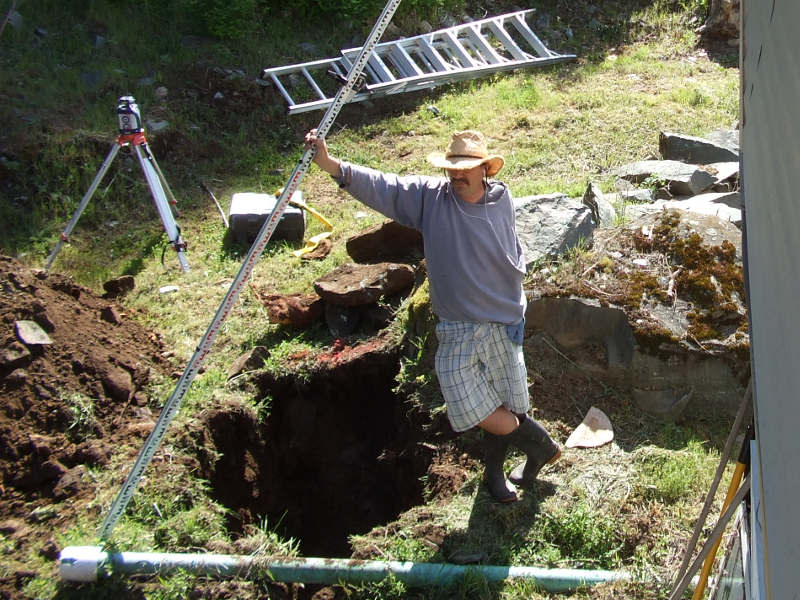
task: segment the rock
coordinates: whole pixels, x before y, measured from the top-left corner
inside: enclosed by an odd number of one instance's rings
[[[628,205],[625,209],[625,215],[633,222],[639,221],[646,215],[658,214],[666,210],[676,209],[689,212],[698,216],[702,215],[713,216],[737,226],[741,227],[742,220],[740,203],[741,199],[739,192],[731,192],[729,193],[709,193],[699,194],[683,200],[658,200],[650,204]]]
[[[228,380],[244,372],[258,369],[263,367],[266,360],[270,355],[269,350],[263,346],[256,346],[234,360],[227,372]]]
[[[131,375],[128,371],[108,363],[104,363],[97,368],[97,373],[106,392],[110,397],[119,402],[127,402],[135,390]]]
[[[383,296],[393,295],[409,288],[414,284],[414,269],[408,265],[389,262],[365,265],[348,263],[341,266],[314,282],[314,288],[321,298],[328,304],[350,307],[364,305],[373,303]]]
[[[258,292],[259,298],[268,310],[268,318],[270,323],[280,324],[301,329],[305,329],[311,326],[323,313],[323,300],[316,294],[301,294],[277,295]]]
[[[422,235],[419,231],[402,225],[394,221],[388,221],[349,238],[346,243],[346,249],[349,256],[357,263],[373,263],[386,261],[395,262],[415,261],[421,258],[424,252]]]
[[[670,193],[674,195],[693,195],[701,193],[714,184],[714,177],[708,172],[693,165],[689,165],[675,160],[648,160],[631,163],[615,170],[614,175],[637,184],[649,179],[664,182]]]
[[[57,441],[55,437],[44,436],[36,434],[29,434],[29,442],[32,455],[43,460],[49,458],[52,452],[53,445],[57,447]]]
[[[526,329],[526,337],[536,331],[546,331],[560,347],[569,350],[575,349],[590,343],[600,344],[605,348],[604,359],[599,367],[602,372],[622,373],[632,361],[635,347],[633,331],[623,310],[616,307],[603,307],[597,300],[578,298],[538,298],[530,295],[525,315]]]
[[[59,547],[56,541],[52,538],[49,538],[43,545],[40,549],[38,553],[41,556],[51,561],[55,561],[59,558],[61,549]]]
[[[616,217],[616,212],[610,201],[606,199],[599,187],[596,183],[590,181],[582,199],[583,203],[591,210],[594,223],[596,227],[609,227],[613,225]]]
[[[58,460],[51,458],[40,465],[39,471],[39,475],[42,481],[57,480],[61,478],[66,473],[68,469],[61,463]]]
[[[384,304],[376,304],[372,305],[368,305],[361,311],[361,319],[362,325],[374,331],[380,330],[388,326],[394,317],[394,312],[392,308]]]
[[[31,358],[31,354],[27,347],[18,341],[13,341],[0,351],[0,368],[7,369],[13,369],[19,367],[26,367],[30,362]]]
[[[706,165],[706,170],[710,172],[714,177],[715,181],[714,185],[716,186],[734,179],[734,182],[738,182],[739,170],[739,163],[730,161],[728,162],[721,162],[711,163]]]
[[[566,448],[591,448],[601,446],[612,441],[614,436],[612,424],[606,414],[592,405],[580,424],[570,435],[564,444]]]
[[[739,156],[738,151],[707,139],[669,132],[661,132],[659,138],[659,149],[663,160],[671,160],[698,165],[704,165],[721,162],[734,162],[738,164]]]
[[[107,464],[112,452],[111,446],[102,440],[90,439],[80,444],[75,450],[72,456],[72,460],[77,463],[84,464],[91,466],[103,466]]]
[[[704,138],[716,144],[729,148],[738,154],[740,150],[740,138],[738,129],[721,129],[712,131],[705,135]]]
[[[115,306],[110,305],[100,310],[100,318],[105,321],[116,325],[120,324],[122,320],[120,314],[118,310]]]
[[[609,260],[609,268],[584,271],[577,288],[568,281],[556,285],[561,292],[548,288],[550,280],[542,281],[542,293],[530,293],[526,313],[526,339],[534,341],[552,339],[552,344],[541,342],[541,353],[552,353],[554,348],[565,355],[576,369],[616,386],[630,390],[642,410],[660,419],[675,420],[694,405],[719,410],[721,414],[734,413],[741,401],[744,374],[749,372],[747,317],[744,301],[741,231],[732,224],[714,216],[677,211],[664,211],[637,220],[630,229],[601,240],[609,244],[597,255]],[[576,290],[585,290],[586,297],[575,297]],[[620,241],[621,237],[633,242],[633,248]]]
[[[20,341],[29,346],[49,345],[52,344],[52,340],[44,330],[37,322],[28,320],[19,320],[15,322],[15,332]]]
[[[554,258],[563,254],[582,240],[587,241],[592,239],[593,233],[595,227],[591,210],[578,199],[570,199],[561,194],[522,197],[514,200],[517,232],[525,253],[526,269],[530,269],[536,262],[545,257]]]
[[[631,394],[634,401],[639,408],[650,415],[668,422],[675,422],[681,417],[693,395],[695,389],[691,389],[688,393],[682,393],[674,388],[658,389],[652,390],[633,387],[631,390]]]
[[[710,37],[726,39],[735,38],[739,38],[740,10],[740,0],[712,0],[708,9],[708,17],[706,21],[697,31],[701,34]]]
[[[18,519],[8,518],[0,521],[0,534],[5,536],[14,537],[20,532],[26,530],[26,526],[24,522]]]
[[[342,338],[354,332],[359,327],[361,314],[358,308],[333,304],[325,304],[324,314],[326,323],[332,336],[336,338]]]
[[[133,290],[135,286],[134,276],[126,275],[103,283],[103,287],[106,293],[104,297],[112,298],[122,296]]]
[[[88,472],[84,465],[78,465],[62,474],[53,488],[53,498],[58,501],[66,499],[77,494],[81,489],[84,478],[87,476]]]

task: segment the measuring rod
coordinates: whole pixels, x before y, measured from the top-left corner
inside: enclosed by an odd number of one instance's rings
[[[239,295],[275,229],[281,216],[310,166],[317,148],[313,146],[304,152],[282,192],[274,208],[265,222],[203,337],[163,409],[151,433],[148,437],[132,469],[112,505],[99,533],[101,539],[106,540],[126,508],[143,474],[165,434],[195,376],[200,369],[223,323],[231,311]],[[378,19],[352,67],[343,86],[339,90],[317,128],[319,137],[325,137],[341,109],[355,94],[363,81],[363,71],[375,47],[390,21],[401,0],[389,0]]]

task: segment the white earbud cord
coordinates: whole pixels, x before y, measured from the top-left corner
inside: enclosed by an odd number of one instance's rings
[[[467,214],[460,205],[461,201],[458,198],[451,184],[448,186],[450,194],[455,205],[463,216],[484,221],[489,225],[496,241],[507,257],[512,263],[516,263],[513,253],[509,253],[501,241],[491,221],[488,216],[488,200],[489,182],[484,174],[484,191],[483,196],[480,202],[483,204],[485,217]]]

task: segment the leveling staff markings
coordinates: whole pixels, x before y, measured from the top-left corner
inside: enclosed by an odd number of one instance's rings
[[[124,512],[140,480],[144,470],[151,460],[169,425],[177,412],[181,402],[208,353],[219,330],[237,299],[255,264],[275,229],[280,217],[309,167],[316,151],[315,146],[305,151],[270,216],[264,224],[224,299],[168,401],[113,504],[98,534],[102,540],[107,540],[116,523]],[[354,94],[355,88],[368,60],[401,0],[389,0],[363,47],[348,76],[346,85],[341,88],[318,127],[318,135],[323,138],[328,132],[341,108]]]

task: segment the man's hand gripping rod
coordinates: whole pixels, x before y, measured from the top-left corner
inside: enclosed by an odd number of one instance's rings
[[[239,271],[203,337],[163,409],[151,433],[148,437],[132,469],[112,505],[99,533],[101,540],[107,540],[117,522],[124,512],[145,470],[155,453],[192,382],[207,356],[219,330],[232,309],[242,289],[275,229],[282,214],[311,164],[317,148],[313,147],[306,150],[294,170],[288,182],[250,249]],[[352,99],[366,64],[379,40],[389,23],[401,0],[389,0],[361,50],[349,73],[345,84],[338,92],[318,126],[318,136],[325,137],[342,107]]]

